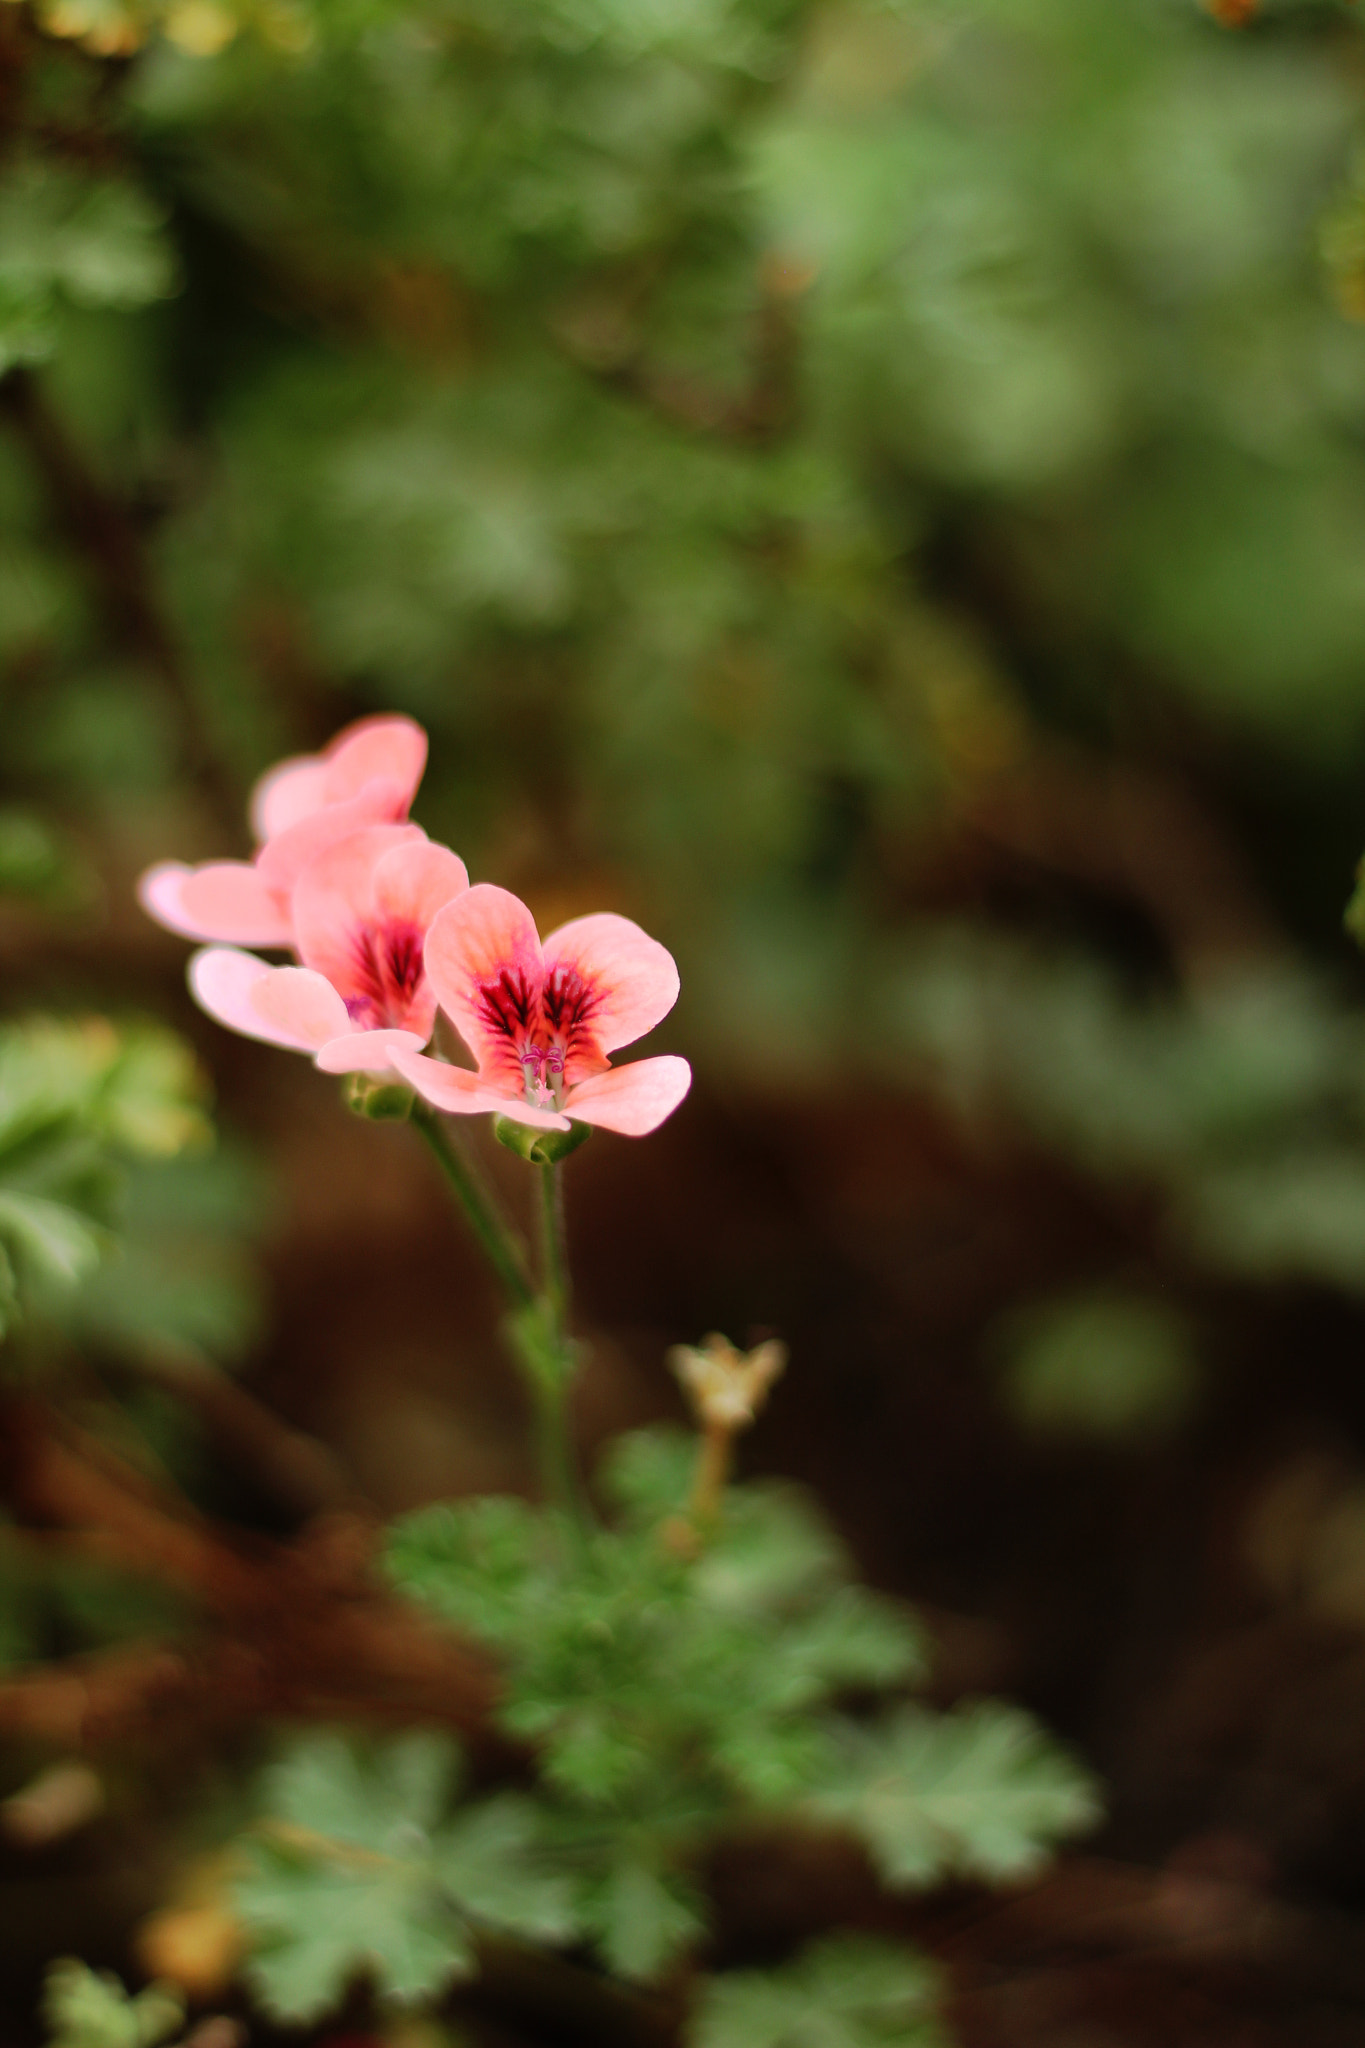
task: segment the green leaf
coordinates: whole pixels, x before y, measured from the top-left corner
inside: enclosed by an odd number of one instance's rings
[[[458,1758],[451,1742],[435,1734],[416,1732],[372,1748],[360,1748],[334,1732],[305,1738],[264,1775],[262,1788],[270,1814],[265,1839],[248,1844],[246,1870],[235,1888],[236,1908],[254,1940],[247,1971],[269,2010],[280,2018],[302,2021],[317,2018],[339,2001],[352,1977],[367,1971],[383,1994],[402,2002],[428,1997],[473,1967],[468,1937],[439,1880],[433,1859],[432,1832],[444,1807]]]
[[[474,1968],[467,1935],[423,1868],[378,1857],[371,1863],[308,1855],[269,1842],[250,1846],[247,1869],[234,1888],[235,1909],[253,1944],[246,1966],[247,1977],[268,2011],[282,2021],[306,2023],[319,2018],[339,2003],[352,1979],[363,1971],[372,1975],[380,1992],[403,2004],[431,1997]]]
[[[652,1529],[683,1508],[690,1492],[698,1451],[698,1438],[692,1433],[677,1429],[653,1428],[623,1433],[610,1443],[598,1467],[597,1477],[605,1498],[620,1511],[627,1525],[636,1529]]]
[[[849,1577],[849,1554],[812,1501],[797,1488],[779,1483],[759,1482],[729,1489],[723,1501],[720,1528],[698,1563],[696,1581],[699,1597],[714,1607],[737,1614],[751,1614],[786,1607],[805,1600]]]
[[[264,1773],[263,1793],[270,1812],[294,1828],[383,1856],[410,1853],[417,1838],[424,1840],[445,1809],[458,1767],[458,1751],[449,1739],[431,1732],[412,1732],[365,1753],[336,1732],[302,1738],[285,1758]]]
[[[688,2048],[947,2048],[948,2037],[936,2018],[938,1979],[930,1964],[909,1950],[868,1938],[845,1936],[823,1942],[780,1969],[729,1973],[704,1980],[687,2035]]]
[[[1014,1317],[999,1336],[1007,1353],[1005,1389],[1009,1405],[1021,1421],[1042,1431],[1118,1439],[1162,1430],[1186,1416],[1200,1386],[1199,1363],[1188,1321],[1167,1304],[1145,1296],[1112,1292],[1079,1297],[1039,1306]]]
[[[95,1972],[75,1958],[61,1958],[50,1965],[45,1978],[42,2004],[43,2018],[51,2034],[50,2048],[154,2048],[180,2029],[185,2019],[185,2004],[179,1993],[164,1984],[151,1985],[133,1997],[111,1972]]]
[[[705,1922],[694,1894],[675,1875],[664,1876],[648,1863],[626,1851],[592,1893],[589,1908],[601,1955],[615,1973],[633,1980],[651,1980],[705,1931]]]
[[[1006,1882],[1037,1870],[1057,1840],[1093,1826],[1101,1814],[1095,1783],[1020,1709],[985,1700],[943,1716],[915,1706],[903,1706],[878,1729],[848,1729],[844,1757],[834,1782],[810,1799],[813,1810],[850,1826],[864,1838],[885,1880],[894,1887],[922,1888],[950,1875]]]
[[[581,1918],[569,1878],[553,1866],[539,1810],[534,1801],[509,1793],[468,1808],[440,1831],[433,1848],[435,1868],[446,1891],[469,1916],[534,1940],[558,1943],[571,1939],[580,1930]]]
[[[521,1500],[495,1496],[467,1502],[434,1506],[402,1518],[391,1528],[385,1563],[390,1576],[402,1590],[430,1605],[446,1619],[496,1644],[518,1635],[529,1609],[552,1597],[555,1583],[555,1532],[547,1519]]]
[[[101,1238],[90,1222],[67,1205],[38,1196],[0,1190],[0,1235],[6,1238],[22,1269],[26,1269],[34,1284],[72,1288],[100,1262]]]

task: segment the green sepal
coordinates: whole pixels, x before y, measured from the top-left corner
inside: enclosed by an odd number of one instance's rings
[[[411,1113],[414,1099],[413,1090],[404,1084],[385,1081],[362,1071],[347,1075],[343,1084],[343,1102],[355,1114],[371,1120],[394,1121],[407,1120]]]
[[[573,1122],[568,1131],[540,1130],[504,1116],[495,1116],[494,1131],[497,1141],[533,1165],[555,1165],[574,1151],[592,1134],[593,1125]]]

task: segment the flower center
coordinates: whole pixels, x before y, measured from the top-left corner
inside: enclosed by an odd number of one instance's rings
[[[484,1026],[504,1041],[504,1056],[509,1066],[519,1069],[522,1091],[529,1106],[563,1109],[566,1089],[573,1079],[565,1071],[575,1055],[593,1051],[590,1020],[599,1003],[597,995],[576,969],[559,964],[537,985],[521,970],[503,969],[497,978],[481,984],[476,1002]]]
[[[414,999],[422,985],[424,962],[424,936],[418,925],[393,923],[379,926],[362,925],[353,936],[353,992],[345,998],[347,1012],[361,1029],[406,1028]]]

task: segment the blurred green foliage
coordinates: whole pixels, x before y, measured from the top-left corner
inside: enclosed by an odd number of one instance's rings
[[[370,706],[402,706],[434,732],[422,822],[550,916],[614,904],[662,933],[684,968],[677,1038],[752,1085],[933,1089],[975,1121],[1025,1135],[1108,1187],[1155,1190],[1176,1285],[1211,1275],[1365,1287],[1359,1033],[1337,988],[1281,941],[1248,950],[1235,916],[1191,948],[1170,908],[1202,847],[1068,798],[1058,761],[1095,780],[1115,760],[1198,792],[1268,916],[1321,943],[1343,898],[1365,742],[1365,196],[1359,23],[1342,0],[1268,0],[1240,35],[1189,0],[516,0],[36,0],[0,10],[9,91],[0,138],[0,493],[0,874],[35,898],[58,890],[65,830],[97,831],[117,874],[152,856],[213,850],[253,772]],[[249,1329],[207,1286],[167,1316],[230,1351]],[[1142,928],[1129,948],[1085,921],[1093,892]],[[1022,792],[1048,829],[1010,839]],[[936,919],[946,859],[957,922]]]
[[[702,1546],[684,1518],[698,1445],[682,1434],[648,1432],[617,1439],[602,1477],[621,1517],[616,1527],[591,1532],[585,1566],[571,1566],[552,1518],[515,1500],[493,1498],[426,1508],[396,1525],[387,1559],[396,1583],[498,1653],[507,1688],[497,1717],[508,1734],[535,1746],[543,1833],[577,1877],[577,1925],[616,1975],[650,1980],[704,1935],[706,1904],[694,1872],[710,1841],[757,1819],[836,1823],[860,1838],[890,1888],[919,1889],[956,1875],[1008,1881],[1037,1868],[1057,1841],[1094,1825],[1099,1811],[1093,1783],[1022,1711],[986,1701],[945,1715],[895,1699],[926,1676],[919,1632],[909,1614],[855,1582],[846,1553],[809,1502],[795,1490],[762,1482],[728,1488],[719,1524]],[[894,2004],[910,1995],[899,1977],[886,1994]],[[877,1715],[846,1710],[882,1698]]]

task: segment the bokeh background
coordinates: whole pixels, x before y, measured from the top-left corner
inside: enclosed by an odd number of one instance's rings
[[[694,1060],[695,1094],[653,1140],[596,1139],[569,1168],[580,1322],[594,1340],[578,1416],[583,1443],[676,1409],[663,1347],[713,1329],[789,1340],[791,1372],[747,1455],[816,1485],[876,1581],[918,1599],[939,1631],[941,1695],[1001,1690],[1047,1715],[1107,1780],[1109,1826],[1027,1901],[950,1900],[916,1923],[955,1968],[962,2040],[1011,2048],[1358,2042],[1365,2005],[1365,978],[1343,921],[1365,822],[1365,19],[1321,0],[587,0],[3,0],[0,21],[0,951],[5,1013],[162,1019],[192,1039],[216,1097],[217,1145],[128,1172],[125,1243],[62,1312],[14,1333],[8,1357],[241,1525],[285,1534],[335,1486],[387,1513],[448,1492],[530,1485],[519,1397],[496,1348],[490,1296],[407,1132],[358,1125],[306,1063],[220,1034],[188,1005],[181,947],[137,912],[132,881],[150,860],[244,853],[251,779],[369,710],[403,709],[432,733],[418,820],[552,923],[594,908],[633,915],[677,954],[684,995],[656,1042]],[[37,1856],[10,1844],[0,1876],[15,1984],[54,1948],[116,1961],[183,1850],[185,1789],[144,1775],[92,1832]],[[145,1628],[142,1600],[13,1538],[0,1633],[12,1664]],[[323,1445],[302,1480],[252,1437],[255,1400]],[[808,1909],[749,1871],[728,1902],[737,1929]]]

